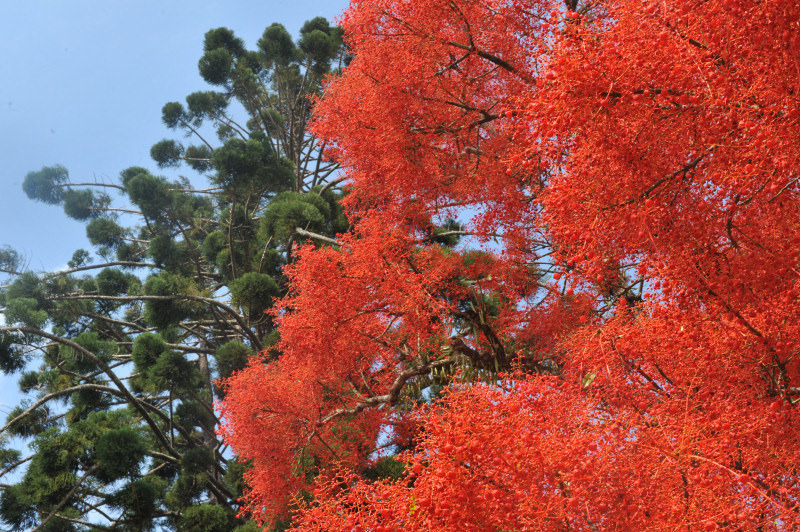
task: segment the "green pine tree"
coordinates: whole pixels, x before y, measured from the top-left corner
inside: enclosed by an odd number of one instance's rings
[[[184,141],[162,139],[150,151],[159,168],[190,166],[206,184],[197,189],[186,179],[169,180],[153,169],[134,167],[123,170],[117,184],[74,183],[63,166],[48,167],[27,174],[23,187],[30,198],[63,207],[67,216],[84,222],[94,253],[78,249],[64,272],[27,271],[22,257],[12,249],[0,249],[0,270],[8,277],[0,291],[0,305],[6,324],[0,328],[0,370],[17,374],[25,400],[9,415],[0,437],[0,478],[6,483],[0,495],[0,519],[13,530],[144,530],[159,529],[205,531],[258,530],[236,517],[244,466],[234,461],[214,431],[219,421],[212,402],[225,394],[215,383],[242,368],[253,354],[263,352],[278,339],[272,316],[265,312],[284,291],[282,268],[290,260],[294,243],[310,239],[323,246],[348,227],[340,207],[335,165],[325,161],[314,137],[305,130],[323,78],[341,68],[346,58],[339,29],[318,17],[304,24],[296,42],[281,24],[270,25],[252,51],[226,27],[207,32],[198,71],[215,90],[197,92],[163,107],[164,125],[185,134]],[[32,452],[15,450],[13,436],[25,440]]]

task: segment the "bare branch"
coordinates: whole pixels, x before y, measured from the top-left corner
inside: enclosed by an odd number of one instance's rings
[[[335,418],[345,415],[353,415],[367,408],[384,404],[394,405],[398,400],[404,385],[410,379],[416,376],[427,374],[433,369],[455,363],[453,359],[448,358],[431,362],[418,367],[405,370],[400,373],[390,387],[387,393],[382,395],[369,397],[350,408],[338,409],[330,413],[317,423],[319,425],[326,423]]]
[[[334,239],[330,238],[326,236],[311,232],[298,227],[294,230],[299,235],[308,237],[313,239],[322,241],[336,246],[342,245]]]
[[[344,181],[346,181],[347,177],[348,176],[343,176],[338,178],[337,178],[330,181],[323,186],[320,190],[318,194],[321,195],[327,190],[332,187]]]
[[[89,265],[55,272],[47,275],[43,278],[50,278],[62,275],[66,275],[77,272],[115,266],[132,267],[164,268],[163,267],[155,264],[131,261],[114,261],[105,263]]]

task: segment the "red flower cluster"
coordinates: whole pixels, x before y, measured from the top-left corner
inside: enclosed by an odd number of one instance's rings
[[[303,249],[289,273],[292,290],[280,313],[282,341],[279,362],[256,361],[227,382],[225,435],[240,457],[254,465],[248,474],[250,511],[265,520],[275,519],[293,499],[297,531],[459,530],[789,530],[800,526],[800,417],[794,404],[800,396],[800,202],[800,5],[793,2],[662,0],[547,1],[541,0],[358,0],[341,19],[355,60],[317,102],[315,130],[347,173],[352,188],[345,205],[356,226],[336,250]],[[402,444],[407,472],[398,480],[367,481],[359,474],[379,441]],[[437,374],[454,380],[427,408],[406,408],[413,387],[437,382]],[[462,222],[460,245],[447,247],[431,236],[447,218]]]

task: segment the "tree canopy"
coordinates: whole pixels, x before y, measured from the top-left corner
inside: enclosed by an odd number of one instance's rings
[[[800,525],[799,319],[797,253],[800,236],[800,93],[797,86],[800,5],[790,2],[629,1],[365,0],[353,3],[341,21],[354,60],[324,91],[312,129],[344,170],[352,189],[343,204],[355,227],[332,247],[304,247],[288,269],[289,295],[272,314],[281,334],[278,359],[266,352],[224,382],[224,438],[251,467],[245,474],[249,510],[255,518],[270,523],[292,510],[294,529],[306,531],[477,530],[788,530]]]
[[[163,123],[186,138],[166,139],[155,144],[150,153],[159,168],[186,167],[197,172],[193,179],[162,177],[155,168],[131,167],[122,171],[116,183],[74,182],[62,165],[28,173],[22,186],[31,199],[63,207],[66,215],[86,223],[86,234],[95,251],[76,250],[65,271],[35,272],[24,268],[24,259],[12,249],[0,250],[0,266],[8,278],[0,289],[0,305],[5,323],[0,329],[0,366],[6,374],[16,373],[26,399],[11,412],[2,430],[0,519],[13,530],[255,530],[255,524],[237,516],[245,463],[237,463],[215,432],[219,419],[213,403],[225,394],[215,383],[245,366],[248,356],[277,343],[274,317],[264,313],[286,291],[282,268],[294,259],[293,244],[310,238],[322,246],[349,226],[338,203],[336,164],[323,159],[316,137],[306,129],[323,78],[340,70],[346,58],[339,29],[320,17],[306,22],[295,41],[281,24],[270,25],[252,51],[227,27],[208,31],[198,66],[201,77],[216,89],[196,92],[163,107]],[[23,453],[11,436],[28,443],[33,453]]]

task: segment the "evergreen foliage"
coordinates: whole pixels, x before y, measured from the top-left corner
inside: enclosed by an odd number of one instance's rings
[[[21,256],[10,248],[0,248],[0,272],[7,276],[0,289],[0,309],[6,322],[0,329],[0,371],[19,374],[19,387],[27,399],[10,413],[1,435],[22,437],[35,453],[27,456],[0,439],[0,476],[7,485],[0,496],[0,528],[50,530],[166,530],[219,531],[259,529],[238,516],[245,466],[235,461],[214,432],[219,421],[213,403],[225,393],[214,382],[244,368],[250,356],[275,342],[274,318],[265,313],[286,290],[281,268],[293,259],[294,244],[311,239],[324,246],[349,227],[340,207],[335,164],[325,160],[315,138],[305,129],[324,76],[338,72],[346,60],[340,30],[319,17],[305,24],[296,43],[281,24],[269,25],[253,51],[227,27],[208,31],[198,66],[202,78],[216,89],[196,92],[162,107],[164,125],[191,139],[164,139],[152,146],[153,169],[134,166],[121,171],[118,183],[73,183],[62,165],[28,173],[22,188],[31,199],[63,207],[66,215],[83,222],[94,253],[77,249],[64,272],[28,271]],[[159,175],[159,170],[185,165],[199,173],[191,182]]]

